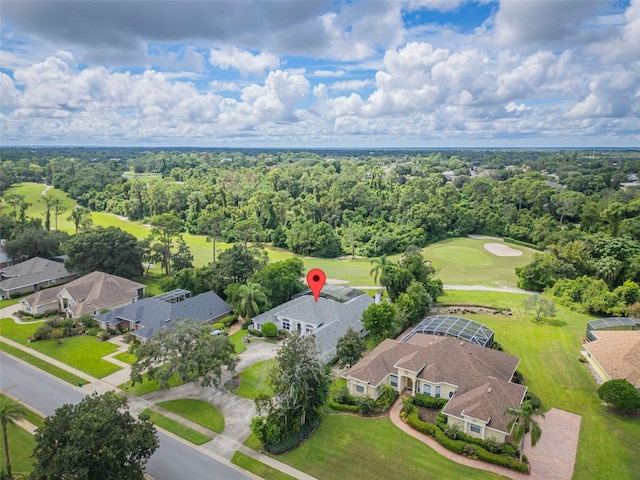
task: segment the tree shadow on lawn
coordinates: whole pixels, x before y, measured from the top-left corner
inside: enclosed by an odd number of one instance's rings
[[[568,325],[568,322],[558,319],[551,319],[543,318],[539,320],[541,321],[532,320],[533,323],[537,325],[541,325],[553,327],[563,327]]]

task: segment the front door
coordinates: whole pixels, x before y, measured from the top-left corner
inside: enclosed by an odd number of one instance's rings
[[[411,378],[407,377],[406,382],[406,388],[411,391],[412,394],[413,392],[413,381]]]

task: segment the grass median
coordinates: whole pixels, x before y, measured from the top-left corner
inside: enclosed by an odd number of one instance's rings
[[[157,403],[156,405],[181,416],[210,430],[220,434],[224,431],[225,423],[224,418],[220,410],[206,401],[194,399],[179,399],[167,401]]]
[[[293,477],[240,452],[236,451],[231,461],[232,463],[266,480],[295,480],[295,477]]]
[[[52,364],[18,348],[11,346],[4,342],[0,341],[0,350],[24,361],[32,365],[73,385],[88,384],[88,381]]]
[[[201,445],[212,440],[212,438],[183,425],[176,421],[149,409],[145,409],[143,413],[149,414],[151,421],[156,425],[196,445]]]

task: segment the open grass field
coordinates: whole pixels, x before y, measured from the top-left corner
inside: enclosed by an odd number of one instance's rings
[[[212,438],[179,423],[174,420],[169,418],[149,409],[145,409],[142,413],[149,414],[152,422],[159,427],[164,429],[196,445],[201,445],[210,441]]]
[[[531,314],[525,315],[522,305],[523,296],[509,293],[447,291],[441,301],[453,302],[485,303],[512,308],[515,316],[489,315],[467,315],[472,319],[487,325],[495,331],[495,338],[507,352],[519,356],[521,360],[518,370],[524,375],[526,386],[542,399],[545,408],[556,407],[582,416],[582,421],[576,466],[574,478],[632,479],[637,478],[640,471],[640,417],[631,418],[618,415],[601,404],[597,396],[597,385],[585,366],[577,360],[581,347],[581,339],[585,334],[586,322],[591,318],[558,305],[556,317],[536,322]]]
[[[323,416],[320,426],[310,439],[295,450],[279,456],[278,459],[321,480],[326,479],[372,478],[389,480],[424,479],[497,479],[501,477],[492,473],[459,465],[447,459],[417,440],[407,435],[393,425],[388,417],[369,419],[348,415],[337,414]]]
[[[231,461],[234,464],[248,471],[253,473],[266,480],[296,480],[295,478],[285,473],[275,469],[261,462],[238,451],[236,451]]]
[[[225,423],[224,418],[218,408],[203,400],[191,399],[180,399],[161,402],[157,403],[156,405],[181,416],[214,432],[220,434],[224,431]]]
[[[436,269],[437,275],[445,284],[464,285],[482,285],[496,287],[517,287],[517,278],[514,268],[531,263],[535,251],[527,248],[509,244],[509,247],[522,251],[523,255],[514,257],[498,256],[487,251],[484,247],[484,243],[504,243],[497,240],[493,240],[469,238],[456,238],[441,241],[424,248],[423,253],[426,259],[430,260]]]
[[[118,347],[108,342],[101,342],[94,336],[80,336],[61,339],[63,343],[59,344],[54,340],[43,340],[29,344],[28,339],[42,323],[17,324],[10,318],[0,319],[0,335],[26,346],[88,374],[96,378],[101,378],[121,369],[116,365],[101,358],[116,351]]]
[[[240,378],[240,385],[232,392],[239,396],[250,399],[255,399],[260,393],[264,393],[270,396],[274,394],[267,384],[267,379],[269,371],[275,363],[275,359],[269,359],[255,364],[242,371],[239,376]]]
[[[32,463],[35,461],[30,457],[35,447],[35,441],[33,435],[22,428],[10,423],[7,427],[8,441],[12,471],[13,475],[18,474],[28,475],[33,469]],[[6,472],[6,464],[4,452],[4,440],[0,434],[0,447],[2,459],[0,463],[2,472]]]

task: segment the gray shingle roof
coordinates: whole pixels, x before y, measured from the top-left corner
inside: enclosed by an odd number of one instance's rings
[[[329,298],[319,297],[317,304],[312,295],[302,295],[253,318],[254,324],[261,326],[268,322],[272,322],[282,328],[281,319],[300,321],[314,326],[314,333],[321,358],[329,361],[335,354],[335,349],[338,340],[350,327],[359,332],[363,329],[361,319],[363,311],[375,301],[372,297],[361,292],[360,294],[343,303]],[[352,289],[355,293],[358,290]]]
[[[40,257],[36,257],[14,265],[0,269],[0,275],[4,280],[0,281],[0,289],[6,291],[10,291],[27,286],[39,284],[43,282],[65,278],[72,274],[65,269],[64,264],[55,261],[49,260]]]
[[[143,338],[150,338],[156,330],[169,326],[176,319],[190,319],[206,321],[231,313],[232,308],[214,292],[209,291],[176,303],[169,303],[153,298],[146,298],[134,303],[114,310],[105,314],[96,316],[97,320],[113,325],[125,320],[136,322],[141,328],[134,333]]]

